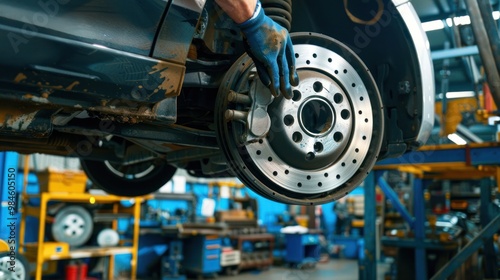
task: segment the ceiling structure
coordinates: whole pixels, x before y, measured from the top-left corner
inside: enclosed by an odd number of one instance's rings
[[[484,78],[481,68],[481,62],[464,0],[413,0],[411,2],[420,18],[428,36],[434,63],[436,87],[436,100],[441,100],[443,96],[442,91],[448,92],[448,97],[458,93],[470,95],[481,90],[481,84]],[[472,123],[469,117],[468,123],[461,122],[467,130],[485,141],[496,141],[496,126]],[[439,136],[439,124],[438,122],[429,143],[433,144],[450,142],[450,140]],[[493,18],[499,22],[500,12],[500,0],[491,0],[493,12]]]

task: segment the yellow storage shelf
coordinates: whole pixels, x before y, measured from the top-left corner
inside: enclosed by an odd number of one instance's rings
[[[142,201],[152,198],[152,195],[133,198],[135,202],[129,209],[122,207],[120,201],[131,201],[130,197],[122,197],[110,195],[100,195],[85,193],[43,192],[37,195],[24,195],[22,209],[22,217],[20,225],[20,244],[19,251],[24,254],[35,263],[35,280],[42,280],[43,263],[55,260],[84,258],[93,257],[109,257],[108,279],[114,279],[114,255],[119,254],[131,254],[132,258],[131,265],[131,279],[136,280],[137,264],[137,257],[139,234],[140,208]],[[47,220],[47,204],[52,201],[75,203],[103,204],[107,203],[113,205],[112,213],[117,214],[125,210],[133,215],[134,223],[132,245],[127,247],[90,248],[66,249],[59,243],[45,241],[45,224]],[[24,243],[26,226],[26,216],[33,216],[39,218],[38,239],[37,243]],[[40,207],[27,206],[27,201],[31,198],[40,198]],[[112,224],[113,229],[117,230],[117,222],[115,219]],[[60,252],[57,252],[58,248],[57,246],[61,247]]]

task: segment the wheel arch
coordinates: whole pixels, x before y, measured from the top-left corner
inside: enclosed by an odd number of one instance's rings
[[[411,4],[406,0],[394,0],[372,1],[362,4],[357,1],[334,1],[322,0],[311,2],[296,0],[293,3],[293,11],[292,32],[299,32],[304,31],[321,33],[341,41],[349,47],[360,57],[370,70],[378,86],[382,96],[385,109],[386,129],[381,152],[379,159],[392,156],[398,156],[407,151],[415,149],[424,144],[429,136],[434,122],[434,96],[435,92],[433,79],[434,75],[427,37]],[[363,24],[354,22],[348,15],[344,2],[348,3],[348,9],[349,13],[367,21],[376,17],[379,8],[378,3],[383,3],[383,9],[378,20],[373,24]]]

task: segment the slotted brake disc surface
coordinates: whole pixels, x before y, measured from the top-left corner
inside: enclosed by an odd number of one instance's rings
[[[372,77],[366,67],[356,55],[341,43],[323,35],[308,33],[301,33],[292,35],[300,84],[294,88],[291,101],[281,97],[263,101],[271,94],[258,80],[251,60],[246,55],[234,64],[228,73],[218,96],[216,118],[219,143],[232,169],[247,186],[264,196],[279,202],[310,205],[331,201],[343,196],[360,184],[375,163],[380,147],[383,134],[383,119],[380,95]]]

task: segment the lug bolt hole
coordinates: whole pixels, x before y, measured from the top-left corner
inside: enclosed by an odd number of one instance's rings
[[[293,101],[298,102],[300,99],[301,101],[302,96],[300,91],[298,90],[293,90],[293,95],[292,99]]]
[[[343,134],[341,132],[337,132],[333,134],[335,135],[333,136],[335,141],[337,142],[341,142],[343,139]]]
[[[320,82],[318,81],[314,83],[313,86],[314,91],[318,93],[322,91],[323,89],[323,84]]]
[[[308,152],[305,158],[308,162],[309,161],[314,160],[315,156],[316,155],[312,152]]]
[[[315,152],[319,153],[323,151],[323,144],[319,142],[317,142],[314,144],[314,148]]]
[[[343,97],[340,93],[336,93],[334,96],[334,102],[337,104],[339,104],[343,102]]]
[[[286,115],[284,118],[284,123],[286,126],[290,126],[294,124],[294,117],[291,115]]]
[[[350,118],[350,112],[347,110],[345,109],[341,111],[341,115],[342,119],[347,120]]]
[[[295,132],[294,134],[293,132],[292,139],[295,143],[297,143],[301,142],[303,138],[301,133],[299,132]]]

